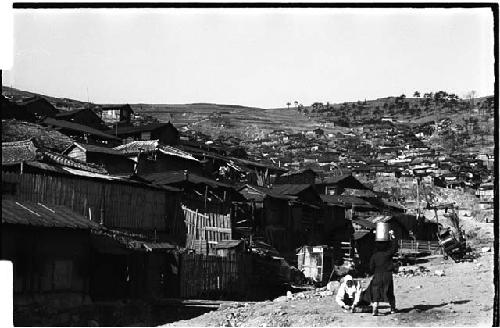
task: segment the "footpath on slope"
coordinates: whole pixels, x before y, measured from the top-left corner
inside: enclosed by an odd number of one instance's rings
[[[283,296],[271,301],[252,303],[234,303],[192,319],[172,323],[167,326],[219,326],[232,327],[256,326],[260,327],[283,326],[463,326],[492,325],[494,288],[493,287],[493,251],[486,248],[474,262],[455,263],[451,260],[445,260],[440,256],[430,257],[429,262],[412,267],[400,267],[400,273],[394,275],[396,300],[399,313],[390,315],[388,305],[380,307],[381,315],[374,317],[369,313],[345,313],[335,302],[335,291],[328,291],[324,288],[293,294],[291,298]],[[366,287],[369,283],[370,278],[364,278],[361,283]]]

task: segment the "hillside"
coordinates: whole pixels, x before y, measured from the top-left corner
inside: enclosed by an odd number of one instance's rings
[[[413,98],[407,98],[405,95],[353,102],[348,102],[332,104],[317,102],[307,107],[297,103],[284,108],[265,109],[238,105],[203,103],[181,104],[130,104],[136,114],[147,120],[157,120],[161,122],[171,122],[178,127],[186,126],[214,137],[232,135],[244,139],[264,138],[266,134],[276,129],[284,129],[294,133],[321,127],[328,133],[338,131],[340,126],[346,128],[357,125],[378,122],[383,117],[390,117],[402,123],[419,124],[449,118],[458,131],[463,131],[462,127],[466,127],[465,132],[442,136],[435,136],[431,142],[443,147],[447,146],[446,140],[456,143],[464,140],[462,144],[466,150],[477,151],[490,150],[494,141],[493,136],[494,125],[493,114],[493,97],[462,99],[453,94],[449,94],[444,91],[424,93],[423,95],[415,94]],[[5,95],[14,95],[18,97],[35,96],[43,97],[61,110],[68,110],[85,107],[96,108],[101,104],[88,103],[66,98],[57,98],[3,86],[1,91]],[[324,123],[334,123],[329,126]]]

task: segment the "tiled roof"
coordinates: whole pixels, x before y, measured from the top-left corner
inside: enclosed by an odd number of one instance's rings
[[[111,140],[121,140],[121,139],[110,134],[105,133],[99,130],[80,124],[63,120],[58,120],[51,118],[47,118],[42,121],[43,124],[53,126],[57,128],[61,128],[73,131],[81,132],[100,137],[104,139]]]
[[[104,168],[94,165],[87,163],[81,162],[68,156],[49,151],[43,151],[43,160],[48,162],[65,166],[76,169],[90,172],[103,174],[107,174],[107,172]]]
[[[57,205],[46,205],[41,203],[37,203],[24,201],[17,201],[9,199],[2,199],[2,223],[26,225],[45,227],[60,228],[89,229],[101,229],[101,227],[96,221],[91,221],[83,216],[76,213],[64,206]]]
[[[37,146],[61,152],[74,142],[71,138],[53,129],[32,123],[14,120],[2,120],[2,140],[11,142],[16,141],[27,140],[34,137]]]
[[[158,151],[166,155],[179,157],[185,159],[194,161],[198,162],[200,161],[189,153],[186,152],[174,147],[165,145],[161,145],[158,140],[149,140],[147,141],[133,141],[129,143],[115,147],[114,150],[118,151],[124,155],[134,155],[139,154],[140,151],[145,152],[149,152]]]
[[[133,141],[126,144],[115,147],[114,149],[121,152],[126,155],[138,154],[141,150],[144,152],[151,152],[156,150],[159,146],[159,140],[149,140],[145,141]]]
[[[37,148],[34,144],[32,140],[26,140],[24,141],[2,142],[2,164],[17,164],[26,161],[32,161],[36,159],[37,155]]]
[[[65,149],[64,154],[67,154],[69,151],[75,147],[77,147],[87,152],[98,153],[113,155],[123,156],[123,153],[113,148],[111,148],[99,146],[88,144],[76,143],[76,142],[66,150]]]

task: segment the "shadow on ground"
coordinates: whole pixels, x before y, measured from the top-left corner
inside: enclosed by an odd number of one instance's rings
[[[433,309],[443,307],[447,305],[454,304],[465,304],[470,302],[470,300],[462,300],[458,301],[444,302],[440,304],[424,304],[414,305],[413,307],[400,309],[399,308],[398,313],[408,313],[413,310],[417,310],[419,312],[424,312]]]

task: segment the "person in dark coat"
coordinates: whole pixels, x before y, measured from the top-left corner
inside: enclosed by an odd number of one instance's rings
[[[374,316],[378,315],[378,308],[379,302],[389,302],[391,309],[391,313],[396,313],[396,308],[394,292],[393,276],[392,276],[394,268],[393,257],[397,250],[397,243],[392,230],[389,233],[391,241],[376,242],[376,249],[370,260],[370,270],[373,274],[373,277],[368,287],[364,292],[362,296],[363,300],[372,303],[372,313]]]

